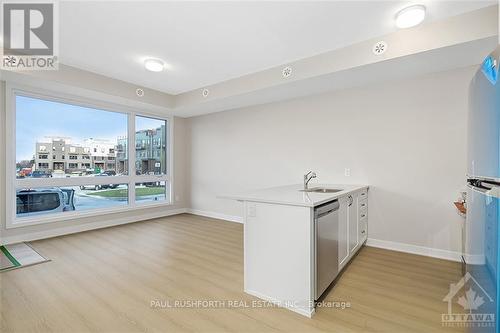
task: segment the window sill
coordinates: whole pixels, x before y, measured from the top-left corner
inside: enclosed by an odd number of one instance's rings
[[[106,209],[78,212],[63,212],[54,214],[50,216],[34,216],[23,218],[17,218],[12,222],[7,221],[6,225],[6,229],[11,229],[29,226],[58,222],[81,219],[106,215],[117,214],[127,212],[138,211],[151,208],[165,207],[165,208],[174,206],[172,202],[167,201],[162,203],[142,203],[131,206],[122,207],[110,209]]]

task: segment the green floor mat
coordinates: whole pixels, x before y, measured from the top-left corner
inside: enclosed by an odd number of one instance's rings
[[[13,269],[20,268],[37,264],[49,261],[32,248],[31,246],[26,243],[19,243],[17,244],[13,244],[2,246],[0,246],[0,272],[7,271]]]

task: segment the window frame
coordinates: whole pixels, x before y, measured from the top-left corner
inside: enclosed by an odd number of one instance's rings
[[[161,114],[145,107],[140,109],[113,102],[109,102],[27,86],[7,82],[5,87],[6,107],[6,170],[6,229],[78,219],[137,210],[142,210],[154,207],[165,207],[174,205],[173,156],[173,138],[174,116]],[[86,178],[88,177],[16,179],[16,96],[21,96],[38,99],[113,112],[127,115],[128,175],[124,176],[100,177]],[[21,217],[17,217],[16,210],[16,190],[22,188],[53,187],[70,187],[84,185],[103,185],[110,184],[110,177],[113,184],[128,184],[128,204],[124,206],[77,211],[62,212],[44,215]],[[168,142],[166,148],[167,171],[165,175],[136,175],[135,164],[135,120],[136,116],[148,117],[166,121],[167,137]],[[159,182],[166,181],[166,200],[159,202],[135,202],[135,183]]]

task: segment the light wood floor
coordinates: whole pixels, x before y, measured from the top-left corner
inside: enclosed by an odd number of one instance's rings
[[[363,248],[328,295],[326,301],[346,301],[351,303],[351,308],[343,309],[320,308],[313,318],[309,319],[280,308],[242,308],[180,309],[151,307],[151,300],[227,300],[251,302],[258,299],[243,293],[243,227],[239,224],[185,214],[176,216],[34,242],[33,246],[53,261],[0,274],[1,294],[1,332],[253,332],[441,332],[450,330],[441,327],[441,316],[447,309],[442,299],[448,291],[449,283],[459,280],[460,268],[457,263],[367,247]]]

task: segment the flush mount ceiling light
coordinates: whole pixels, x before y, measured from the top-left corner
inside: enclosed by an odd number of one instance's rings
[[[397,13],[396,18],[396,26],[399,28],[408,28],[416,26],[423,22],[425,18],[426,14],[426,10],[425,6],[421,5],[415,5],[405,8]]]
[[[150,58],[145,60],[144,63],[145,68],[149,71],[156,72],[160,72],[164,70],[165,64],[162,60],[158,59],[154,59]]]

